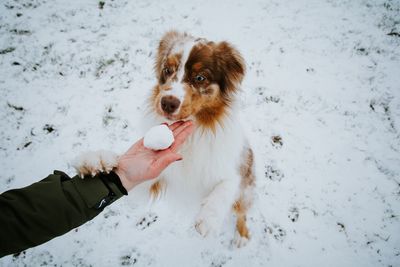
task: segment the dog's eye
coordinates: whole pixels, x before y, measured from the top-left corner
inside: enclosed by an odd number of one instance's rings
[[[206,80],[206,78],[205,77],[201,75],[197,75],[196,77],[195,75],[194,81],[200,83],[198,82],[202,82]]]
[[[163,73],[167,76],[171,75],[172,73],[172,69],[168,67],[166,67],[163,69]]]

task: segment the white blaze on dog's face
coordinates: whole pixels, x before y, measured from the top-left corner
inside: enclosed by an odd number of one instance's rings
[[[242,80],[244,75],[245,69],[243,60],[238,51],[226,42],[216,43],[207,41],[203,39],[196,39],[191,36],[172,31],[165,34],[160,43],[155,67],[158,83],[154,88],[151,99],[151,103],[157,113],[167,119],[172,121],[185,119],[192,117],[202,126],[210,128],[214,130],[217,122],[221,120],[234,96],[238,86]]]

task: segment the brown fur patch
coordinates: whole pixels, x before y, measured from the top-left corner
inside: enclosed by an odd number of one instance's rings
[[[182,56],[181,54],[175,54],[170,56],[169,56],[167,60],[166,64],[171,67],[178,68],[176,67],[180,64],[180,60]]]
[[[246,237],[244,238],[250,239],[250,236],[248,228],[246,224],[246,215],[242,215],[244,216],[238,216],[236,226],[238,232],[241,237]]]
[[[242,82],[245,72],[245,66],[243,58],[237,50],[227,42],[221,42],[216,46],[214,54],[216,58],[216,63],[217,67],[222,74],[221,81],[221,89],[224,95],[225,96],[230,94],[236,92],[237,88],[237,84],[239,84]]]
[[[158,182],[153,183],[150,188],[149,191],[150,191],[150,195],[152,199],[156,199],[160,196],[162,189],[162,185],[161,181],[156,181]]]
[[[204,128],[209,129],[214,133],[216,132],[216,129],[218,125],[223,126],[222,121],[224,120],[222,120],[226,112],[226,110],[225,106],[221,105],[215,105],[217,106],[203,108],[195,115],[196,119],[199,125]]]
[[[236,224],[236,228],[238,232],[241,237],[246,237],[248,240],[250,237],[248,228],[246,224],[246,216],[247,208],[242,198],[241,198],[237,201],[236,201],[233,207],[234,211],[235,211],[237,218]]]
[[[244,160],[240,167],[240,174],[242,178],[242,182],[241,185],[242,187],[253,186],[255,185],[255,178],[253,172],[254,159],[254,155],[252,149],[248,148],[246,153],[244,157]]]
[[[194,71],[199,72],[203,66],[201,62],[197,62],[199,63],[195,63],[192,67]]]
[[[240,196],[238,200],[233,204],[233,209],[237,217],[236,227],[238,232],[240,236],[245,237],[249,239],[249,231],[246,224],[246,214],[252,203],[253,197],[253,190],[251,190],[255,185],[255,177],[253,172],[254,164],[254,155],[252,149],[246,148],[243,154],[243,161],[240,167],[240,174],[242,178],[240,188]]]

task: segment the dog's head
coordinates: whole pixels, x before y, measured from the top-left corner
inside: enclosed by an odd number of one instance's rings
[[[159,45],[155,68],[158,84],[154,87],[151,99],[151,105],[158,114],[172,121],[192,118],[201,126],[215,129],[216,122],[220,121],[227,111],[243,78],[245,71],[245,65],[242,57],[236,49],[226,42],[215,43],[202,39],[196,39],[186,34],[172,31],[165,34]]]

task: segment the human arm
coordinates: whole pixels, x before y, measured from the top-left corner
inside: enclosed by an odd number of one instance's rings
[[[5,192],[0,195],[0,257],[13,253],[19,252],[25,249],[41,244],[55,237],[63,234],[90,220],[100,213],[106,205],[102,204],[106,199],[108,205],[124,194],[110,181],[105,177],[96,177],[92,179],[82,179],[76,176],[71,179],[64,173],[57,171],[42,180],[24,188],[11,190]],[[111,189],[110,191],[102,180],[106,180]],[[106,176],[116,176],[115,172]]]
[[[125,194],[136,185],[146,180],[154,178],[171,163],[181,158],[177,153],[179,148],[192,131],[193,127],[190,122],[178,122],[171,125],[175,138],[174,144],[165,151],[152,151],[144,148],[142,139],[135,143],[125,154],[121,156],[116,169],[109,174],[101,173],[92,178],[90,177],[82,179],[78,176],[71,178],[64,173],[56,171],[44,179],[25,188],[10,190],[0,195],[0,257],[26,249],[43,243],[55,237],[63,234],[94,218],[107,206]]]

